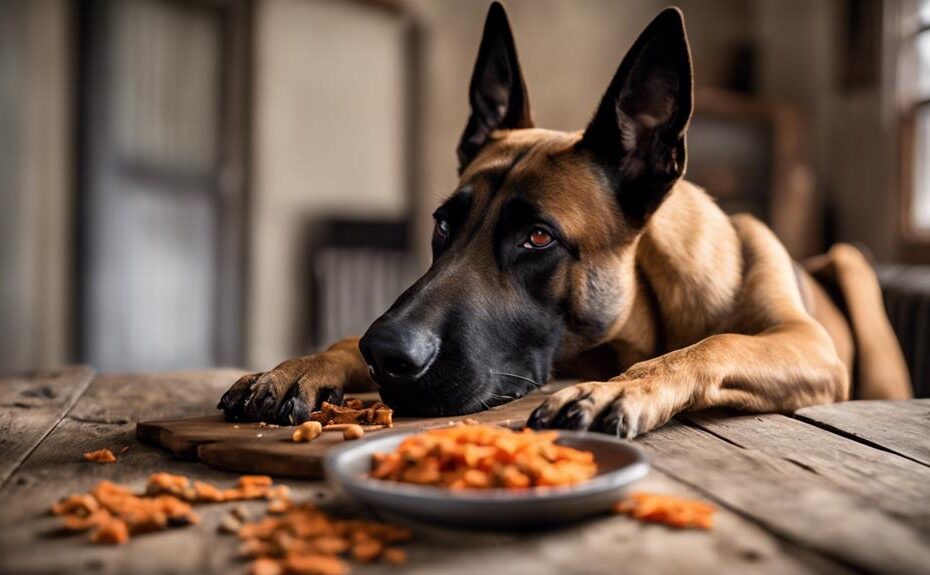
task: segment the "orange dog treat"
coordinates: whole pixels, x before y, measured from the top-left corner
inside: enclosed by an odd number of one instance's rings
[[[52,512],[56,515],[60,515],[75,514],[81,516],[88,516],[99,509],[99,504],[95,498],[89,494],[73,494],[62,500],[52,506]]]
[[[84,460],[91,462],[102,463],[113,463],[117,461],[116,456],[108,449],[104,448],[98,450],[84,453],[83,456]]]
[[[295,442],[309,442],[317,438],[323,432],[323,425],[318,421],[307,421],[298,426],[292,435],[292,440]]]
[[[298,575],[345,575],[349,570],[345,562],[337,557],[324,555],[304,554],[306,555],[291,555],[287,556],[284,562],[284,571],[289,574]]]
[[[233,489],[220,489],[209,483],[197,481],[192,484],[186,477],[164,473],[157,473],[150,476],[144,495],[137,495],[126,487],[102,480],[90,493],[73,494],[52,505],[52,512],[62,518],[62,528],[68,531],[92,531],[91,540],[96,543],[116,544],[124,542],[134,535],[199,523],[200,517],[192,511],[191,503],[198,503],[267,498],[281,511],[290,509],[287,486],[275,486],[269,476],[242,476]],[[258,540],[262,547],[258,556],[270,545]],[[237,524],[233,529],[242,531]]]
[[[342,557],[349,556],[356,562],[369,563],[381,559],[389,563],[401,562],[407,558],[401,549],[387,546],[411,540],[411,531],[404,527],[370,521],[338,519],[331,517],[311,504],[291,505],[280,515],[267,516],[261,520],[243,524],[237,535],[243,542],[240,552],[254,559],[251,567],[252,573],[271,573],[336,575],[348,572],[349,567]]]
[[[659,523],[678,528],[688,528],[711,529],[713,525],[713,515],[716,509],[711,505],[700,501],[690,500],[664,494],[637,492],[630,495],[627,499],[617,502],[613,507],[613,512],[626,514],[641,521]]]
[[[460,489],[510,488],[515,489],[544,486],[572,485],[588,480],[596,474],[597,467],[592,453],[555,444],[558,432],[537,432],[527,429],[517,432],[502,427],[471,424],[431,430],[406,438],[393,453],[374,453],[371,476],[377,479],[389,480]]]
[[[310,419],[321,423],[324,427],[329,425],[338,424],[383,425],[389,427],[393,426],[392,418],[393,410],[383,403],[377,402],[368,407],[355,408],[347,406],[336,405],[323,401],[320,411],[311,413]],[[352,405],[359,405],[355,399]]]
[[[121,544],[126,543],[129,539],[129,529],[126,523],[122,520],[114,518],[109,518],[98,527],[91,536],[92,543],[107,544]]]
[[[407,554],[405,550],[398,548],[388,548],[383,551],[382,556],[388,563],[395,565],[401,565],[407,563]]]
[[[356,424],[349,424],[343,432],[343,438],[346,440],[353,440],[361,438],[365,433],[363,429],[360,425]]]

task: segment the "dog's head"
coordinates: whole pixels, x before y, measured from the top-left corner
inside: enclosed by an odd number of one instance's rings
[[[385,401],[404,414],[437,416],[474,412],[521,396],[546,380],[555,361],[605,342],[629,314],[635,272],[634,247],[644,226],[682,174],[685,166],[685,134],[692,110],[692,76],[689,48],[680,12],[669,8],[657,16],[633,45],[610,84],[590,124],[584,132],[566,133],[535,129],[511,30],[502,6],[494,2],[489,12],[469,92],[471,113],[458,149],[461,181],[454,193],[434,212],[433,265],[366,333],[359,346]]]

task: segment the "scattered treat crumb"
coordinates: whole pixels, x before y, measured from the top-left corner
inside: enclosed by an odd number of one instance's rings
[[[120,454],[125,454],[130,450],[130,446],[127,445],[127,446],[122,447],[120,451]]]
[[[349,424],[343,432],[343,438],[346,440],[355,440],[363,437],[365,432],[361,426],[357,424]]]
[[[269,558],[258,558],[251,564],[250,575],[280,575],[284,572],[280,562]]]
[[[527,429],[518,432],[502,427],[486,425],[458,425],[431,430],[405,438],[394,452],[386,453],[374,453],[371,477],[378,479],[445,487],[453,489],[524,488],[532,487],[570,485],[585,481],[596,475],[597,467],[593,453],[555,444],[559,432],[551,431],[537,432]]]
[[[103,521],[91,536],[91,542],[101,544],[123,544],[129,541],[129,529],[125,521],[113,517],[109,517]]]
[[[102,463],[113,463],[117,461],[116,456],[107,448],[97,450],[84,453],[83,456],[84,460],[91,462]]]
[[[218,526],[218,531],[229,534],[236,534],[242,526],[242,521],[234,515],[230,513],[223,516]]]
[[[302,442],[310,442],[317,438],[323,432],[323,425],[318,421],[306,421],[296,428],[292,435],[292,440],[297,443]]]
[[[404,527],[372,521],[335,519],[309,503],[292,506],[278,516],[267,516],[257,521],[243,524],[237,533],[242,542],[239,551],[241,555],[253,558],[250,571],[253,575],[276,574],[341,575],[349,572],[348,557],[357,562],[370,563],[380,560],[397,566],[407,561],[406,551],[393,545],[409,541],[412,537],[410,530]]]
[[[704,502],[682,498],[665,494],[637,492],[631,494],[628,498],[618,502],[612,508],[614,512],[626,514],[641,521],[659,523],[678,528],[695,528],[708,530],[713,527],[714,506]]]
[[[407,563],[407,554],[405,550],[400,548],[392,547],[391,548],[387,548],[383,551],[382,556],[388,563],[395,565],[401,565]]]
[[[239,504],[232,508],[230,512],[232,515],[241,521],[247,521],[250,519],[251,515],[245,505]],[[279,486],[282,487],[287,487],[285,486]]]
[[[272,505],[284,512],[290,509],[289,490],[284,485],[275,486],[269,476],[241,476],[235,488],[221,489],[209,483],[190,480],[183,476],[166,473],[156,473],[150,476],[144,495],[137,495],[126,487],[102,480],[90,493],[71,494],[51,506],[52,513],[62,518],[62,529],[73,532],[91,531],[91,542],[105,544],[120,544],[139,534],[199,523],[200,519],[190,504],[261,499],[268,499]],[[239,533],[248,514],[240,504],[224,517],[218,527],[220,531]]]

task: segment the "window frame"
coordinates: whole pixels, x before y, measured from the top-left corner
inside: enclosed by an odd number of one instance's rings
[[[905,250],[910,259],[930,260],[930,228],[919,228],[915,225],[912,212],[916,195],[915,161],[918,118],[920,113],[930,114],[930,94],[920,98],[914,98],[904,106],[900,122],[900,150],[901,160],[900,187],[902,194],[900,223]],[[930,33],[930,22],[920,24],[901,38],[901,45],[915,45],[918,37],[923,33]]]

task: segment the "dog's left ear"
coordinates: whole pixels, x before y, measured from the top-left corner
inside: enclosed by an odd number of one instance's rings
[[[642,223],[657,208],[667,193],[684,172],[686,161],[685,135],[692,111],[693,81],[690,50],[681,12],[675,8],[667,8],[652,21],[636,41],[622,62],[583,137],[580,146],[589,149],[617,187],[618,198],[625,214]]]
[[[498,2],[493,2],[489,9],[485,24],[483,35],[470,85],[469,98],[471,114],[458,146],[459,172],[463,171],[487,142],[492,131],[499,129],[514,129],[529,128],[533,126],[525,84],[517,56],[513,35],[503,6]]]

